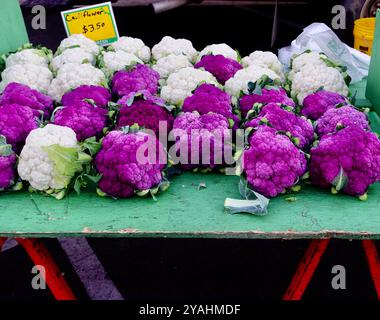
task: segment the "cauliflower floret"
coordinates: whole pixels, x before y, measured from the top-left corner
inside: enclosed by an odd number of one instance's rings
[[[89,64],[83,64],[67,63],[62,66],[58,72],[57,76],[52,82],[49,88],[48,93],[55,101],[59,102],[65,93],[82,85],[104,85],[106,82],[106,77],[102,71],[94,67]]]
[[[149,62],[151,55],[150,48],[144,44],[142,40],[137,38],[127,37],[123,36],[125,37],[120,37],[118,41],[114,42],[109,48],[109,50],[118,51],[122,51],[135,55],[145,63]]]
[[[171,74],[167,80],[166,84],[161,90],[161,97],[168,102],[177,105],[181,105],[186,97],[188,97],[192,92],[201,82],[214,84],[217,85],[217,81],[214,76],[210,73],[199,69],[195,69],[191,67],[187,67],[179,70],[176,72]]]
[[[175,39],[169,36],[164,36],[161,41],[152,48],[152,55],[155,60],[158,60],[162,58],[171,54],[180,55],[182,54],[188,57],[189,61],[193,63],[197,60],[198,52],[194,48],[190,40],[184,39]]]
[[[317,65],[308,64],[303,67],[299,72],[295,73],[293,79],[291,87],[291,95],[293,99],[297,99],[299,104],[302,104],[305,97],[313,93],[317,90],[322,87],[328,91],[334,92],[347,96],[349,90],[341,73],[336,69],[332,67],[328,67],[325,65],[315,66]]]
[[[79,47],[77,48],[68,49],[64,51],[59,55],[53,58],[52,62],[51,63],[51,67],[53,71],[58,71],[64,64],[69,63],[78,63],[76,64],[87,63],[94,64],[95,60],[94,55],[83,49]]]
[[[106,75],[111,75],[115,72],[124,69],[129,66],[139,63],[143,64],[143,61],[139,59],[136,55],[122,51],[111,51],[107,52],[103,52],[101,55],[99,66],[103,70]]]
[[[96,44],[96,42],[88,38],[82,34],[74,34],[69,37],[61,41],[60,45],[57,50],[58,55],[64,51],[64,50],[73,48],[78,47],[79,47],[85,50],[95,56],[95,55],[99,54],[101,48]]]
[[[238,53],[233,49],[225,43],[220,43],[222,44],[214,44],[206,46],[199,54],[198,58],[198,62],[204,55],[210,55],[208,54],[217,55],[223,55],[224,57],[232,59],[237,61],[238,59]]]
[[[316,67],[322,67],[327,65],[323,59],[327,59],[327,56],[325,54],[311,51],[305,51],[305,52],[301,54],[294,57],[291,61],[291,69],[289,73],[288,74],[288,79],[293,82],[294,75],[298,72],[304,67],[308,65],[312,65]]]
[[[243,58],[241,62],[243,66],[243,67],[247,67],[253,64],[258,65],[269,68],[270,69],[277,73],[281,78],[282,79],[284,79],[283,67],[281,63],[275,54],[269,51],[255,51],[250,54],[250,55]]]
[[[225,88],[226,92],[235,97],[239,97],[242,91],[246,95],[248,92],[248,83],[258,81],[262,77],[266,75],[271,79],[281,81],[280,77],[271,69],[256,65],[252,65],[247,68],[237,71],[233,78],[228,79],[225,84]]]
[[[24,147],[20,155],[18,167],[18,172],[21,179],[29,182],[31,186],[37,190],[58,189],[63,189],[68,186],[64,183],[68,181],[57,175],[54,162],[43,148],[55,145],[67,148],[76,148],[78,145],[75,132],[71,128],[48,124],[46,127],[33,130],[28,136]]]
[[[160,74],[161,78],[165,78],[169,77],[169,75],[183,68],[190,67],[192,66],[187,57],[187,56],[180,54],[182,55],[169,54],[171,55],[169,55],[158,60],[152,67],[152,68]]]
[[[5,69],[1,74],[2,80],[0,84],[0,92],[2,92],[6,86],[10,83],[14,82],[23,84],[28,86],[33,89],[37,90],[46,94],[53,78],[53,74],[47,67],[39,65],[31,64],[17,64]]]
[[[6,67],[9,68],[15,65],[26,64],[33,64],[35,65],[47,67],[50,61],[51,56],[51,52],[48,51],[50,50],[38,49],[24,49],[22,50],[17,52],[9,55],[6,59]]]

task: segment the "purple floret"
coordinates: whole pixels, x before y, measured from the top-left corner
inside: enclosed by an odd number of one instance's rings
[[[230,58],[225,57],[222,55],[205,55],[199,62],[195,64],[194,68],[203,68],[207,71],[214,75],[218,82],[224,85],[226,81],[233,77],[238,70],[242,69],[242,66],[236,61]]]
[[[252,109],[253,105],[256,103],[266,104],[271,103],[277,103],[292,107],[295,107],[295,103],[292,99],[288,97],[286,91],[282,88],[274,88],[270,89],[262,89],[261,94],[252,94],[246,95],[241,98],[239,102],[240,109],[243,119],[247,115],[248,111]]]
[[[357,110],[353,107],[348,105],[336,108],[329,109],[318,119],[316,129],[317,133],[321,136],[330,133],[334,133],[339,127],[358,126],[365,130],[369,130],[369,125],[367,117],[364,113]]]
[[[165,160],[163,156],[165,152],[163,145],[153,136],[143,132],[127,133],[120,131],[112,131],[102,140],[102,148],[95,158],[95,167],[102,176],[98,186],[104,193],[117,198],[125,198],[132,197],[136,191],[150,189],[158,186],[163,179],[163,170],[165,167]],[[147,159],[144,157],[140,158],[144,150],[154,150],[155,154],[149,155]]]
[[[350,126],[338,131],[333,134],[323,136],[317,147],[311,148],[310,172],[311,182],[316,185],[325,188],[334,187],[336,192],[342,190],[346,194],[357,196],[363,196],[370,185],[380,180],[380,141],[376,135],[357,126]]]
[[[243,167],[247,177],[247,180],[254,190],[267,197],[274,197],[280,194],[296,184],[299,179],[307,170],[307,162],[304,155],[291,141],[287,136],[275,133],[276,131],[268,127],[261,127],[250,137],[250,147],[243,152]]]
[[[6,140],[4,136],[0,136],[0,191],[10,188],[14,184],[16,173],[16,161],[17,157],[13,152],[10,145],[7,145]]]
[[[82,141],[88,138],[93,137],[101,137],[103,130],[107,125],[108,115],[108,111],[104,109],[83,101],[70,106],[65,106],[61,109],[56,112],[54,118],[54,124],[62,126],[70,127],[76,134],[78,141]]]
[[[140,127],[154,131],[157,138],[159,135],[159,131],[160,125],[166,125],[167,131],[162,133],[166,134],[171,131],[173,124],[174,119],[172,115],[165,107],[150,100],[140,99],[136,100],[129,106],[128,100],[123,97],[117,102],[121,107],[119,114],[117,123],[118,127],[131,126],[136,124]]]
[[[7,143],[11,144],[13,149],[17,153],[19,153],[25,143],[25,139],[32,130],[38,127],[36,118],[33,113],[32,109],[28,107],[16,104],[7,104],[0,106],[0,134],[6,137]]]
[[[320,118],[327,110],[334,107],[339,104],[348,104],[347,99],[343,96],[337,93],[323,90],[321,90],[309,95],[304,99],[303,103],[303,107],[301,111],[301,114],[307,117],[312,120],[316,120]]]
[[[5,88],[2,95],[0,97],[0,105],[13,104],[17,104],[25,106],[31,108],[35,116],[38,117],[44,116],[44,119],[49,119],[53,110],[53,100],[48,96],[36,90],[32,89],[25,85],[18,83],[9,83]]]
[[[80,103],[85,100],[91,100],[97,107],[106,108],[108,104],[111,100],[111,94],[109,90],[105,88],[100,86],[87,85],[83,85],[63,95],[62,100],[62,105],[67,106],[74,106]]]
[[[115,74],[112,80],[112,86],[113,90],[117,95],[121,97],[133,93],[137,93],[146,90],[153,95],[157,93],[158,89],[158,82],[160,78],[160,74],[148,66],[142,64],[138,64],[129,71],[120,71]]]
[[[187,112],[179,115],[174,121],[172,133],[175,138],[175,144],[176,156],[184,170],[189,170],[197,168],[211,168],[224,165],[229,162],[232,155],[231,136],[229,129],[229,124],[226,118],[220,114],[212,113],[201,115],[196,112]]]
[[[291,111],[287,110],[286,107],[282,107],[275,103],[270,103],[261,108],[258,117],[255,118],[247,122],[245,125],[246,128],[251,127],[255,128],[261,125],[268,125],[272,127],[278,131],[289,132],[293,138],[295,138],[296,145],[302,149],[309,145],[312,141],[314,137],[314,132],[313,127],[310,121],[305,118],[298,116]]]
[[[185,99],[182,108],[182,112],[191,112],[196,111],[202,115],[211,112],[217,113],[226,117],[229,121],[233,123],[233,128],[236,129],[239,124],[239,119],[237,115],[233,114],[232,110],[231,99],[229,94],[211,84],[201,84],[194,92],[193,94]]]

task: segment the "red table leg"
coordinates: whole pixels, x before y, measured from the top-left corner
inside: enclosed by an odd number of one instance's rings
[[[378,253],[376,247],[375,242],[372,240],[362,240],[362,244],[366,255],[368,264],[370,271],[371,276],[374,284],[378,299],[380,299],[380,261]]]
[[[330,239],[315,239],[317,240],[312,240],[302,260],[299,265],[297,270],[282,300],[300,300],[302,297],[312,277],[320,262],[322,256],[326,250],[329,243]]]
[[[16,238],[17,242],[23,247],[36,265],[40,265],[45,267],[46,274],[46,278],[45,280],[47,285],[56,299],[59,300],[76,300],[76,298],[65,280],[56,264],[41,240],[37,239],[28,239]]]

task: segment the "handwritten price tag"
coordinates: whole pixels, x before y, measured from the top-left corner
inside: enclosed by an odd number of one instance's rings
[[[61,12],[62,17],[65,27],[68,36],[75,34],[82,34],[95,41],[100,45],[105,46],[117,41],[119,37],[118,31],[112,7],[111,2],[99,4]]]

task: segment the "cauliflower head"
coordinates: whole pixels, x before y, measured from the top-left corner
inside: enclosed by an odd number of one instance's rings
[[[245,57],[241,60],[243,67],[248,67],[252,65],[260,65],[260,66],[268,68],[272,70],[278,75],[279,75],[281,79],[284,79],[283,65],[282,65],[277,56],[273,53],[269,51],[261,51],[257,50],[257,51],[252,52],[249,56]]]
[[[366,199],[366,193],[369,186],[374,183],[380,180],[380,141],[376,134],[365,130],[358,126],[349,126],[332,134],[326,135],[322,138],[317,146],[311,149],[310,168],[310,177],[313,184],[323,188],[327,188],[331,187],[333,193],[341,191],[349,195],[358,196],[362,199]]]
[[[238,59],[238,55],[237,51],[231,48],[231,47],[224,43],[219,43],[221,44],[214,44],[206,46],[199,54],[198,57],[198,61],[202,59],[202,57],[206,56],[207,55],[221,55],[227,58],[237,61]]]
[[[161,41],[152,48],[152,57],[156,60],[160,59],[171,54],[180,55],[182,54],[186,56],[190,62],[194,63],[197,59],[198,53],[194,48],[190,40],[184,39],[175,39],[169,36],[166,36],[161,39]]]
[[[225,89],[230,95],[239,98],[242,92],[245,94],[249,93],[248,88],[249,90],[249,82],[254,83],[260,79],[264,76],[266,76],[275,81],[281,81],[280,76],[275,73],[275,72],[268,68],[256,65],[252,65],[247,68],[242,69],[236,72],[233,77],[226,81],[225,85]]]
[[[131,37],[127,37],[123,36],[124,37],[121,37],[108,48],[108,50],[115,51],[123,51],[134,55],[143,61],[144,63],[148,63],[150,59],[151,55],[150,48],[144,44],[144,42],[140,39]]]
[[[98,55],[101,49],[101,47],[96,44],[96,42],[86,37],[85,35],[81,34],[74,34],[62,40],[57,50],[56,55],[60,54],[65,50],[79,47],[83,49],[94,56]]]
[[[287,136],[278,133],[272,128],[265,126],[261,126],[250,138],[250,147],[243,152],[243,168],[246,175],[247,181],[252,187],[256,191],[266,197],[275,197],[295,185],[299,179],[307,171],[307,162],[304,155],[291,141]]]
[[[199,84],[204,83],[209,83],[217,85],[217,81],[214,76],[210,73],[206,71],[198,69],[194,69],[192,66],[187,68],[183,68],[174,73],[171,74],[168,78],[165,85],[161,88],[161,97],[169,103],[176,105],[182,105],[185,98],[192,94],[192,91],[196,89]]]
[[[49,68],[45,66],[37,65],[28,63],[23,65],[17,64],[5,69],[1,74],[2,80],[0,84],[0,94],[8,84],[13,82],[20,83],[26,85],[32,89],[34,89],[44,93],[47,93],[51,82],[53,78],[53,75]]]
[[[111,76],[116,72],[126,68],[138,64],[136,63],[143,64],[143,61],[141,60],[134,54],[119,50],[120,51],[107,51],[101,53],[98,59],[98,67],[102,69],[106,75]]]
[[[45,48],[40,49],[30,48],[25,49],[21,49],[21,50],[11,54],[7,57],[5,62],[7,68],[17,65],[32,64],[39,66],[48,67],[52,56],[52,52]]]
[[[67,63],[62,66],[58,72],[57,77],[52,81],[48,91],[49,96],[51,96],[55,101],[60,102],[64,94],[69,91],[77,88],[82,85],[90,85],[105,86],[107,82],[106,77],[102,71],[96,68],[89,64],[83,64]]]
[[[167,78],[173,73],[183,68],[190,67],[192,66],[188,59],[186,55],[180,54],[178,55],[174,54],[170,54],[167,56],[163,57],[158,60],[157,60],[155,64],[153,64],[152,68],[159,73],[161,78],[165,79]]]
[[[16,164],[17,158],[15,154],[12,149],[11,145],[7,144],[5,136],[0,135],[0,192],[9,188],[15,183],[16,173]]]
[[[89,100],[98,107],[106,108],[108,104],[111,100],[111,94],[109,90],[101,86],[86,85],[82,85],[73,90],[68,92],[63,95],[62,100],[62,106],[69,106],[79,104],[85,100]]]
[[[57,72],[64,64],[69,63],[75,63],[77,64],[88,63],[94,66],[95,62],[95,58],[93,54],[87,51],[80,47],[64,50],[61,54],[54,57],[51,63],[51,69],[55,72]]]

